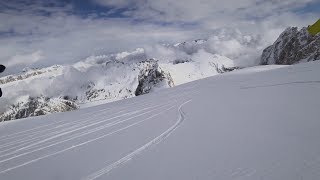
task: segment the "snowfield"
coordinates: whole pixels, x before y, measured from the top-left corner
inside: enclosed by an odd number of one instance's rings
[[[109,179],[116,180],[172,180],[202,179],[237,180],[314,180],[320,178],[320,94],[320,61],[288,66],[266,66],[244,69],[211,77],[137,97],[69,112],[5,122],[0,124],[0,180],[28,179],[77,180]]]

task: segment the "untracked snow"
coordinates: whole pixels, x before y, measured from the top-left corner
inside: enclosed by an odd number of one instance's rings
[[[81,109],[74,111],[0,123],[0,179],[8,180],[25,179],[29,180],[40,179],[57,179],[66,180],[91,179],[133,180],[150,179],[155,180],[174,179],[189,180],[193,179],[210,180],[214,179],[225,180],[237,179],[254,180],[314,180],[320,178],[320,110],[320,62],[312,62],[289,66],[266,66],[246,69],[207,78],[149,94],[102,105]]]

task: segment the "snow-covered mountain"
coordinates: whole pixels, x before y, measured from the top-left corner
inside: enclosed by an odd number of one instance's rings
[[[2,86],[5,99],[1,99],[3,104],[7,104],[7,108],[3,112],[0,118],[2,121],[5,120],[15,119],[32,116],[77,109],[79,104],[102,100],[112,101],[127,98],[146,93],[156,88],[169,87],[174,86],[171,77],[159,68],[157,62],[152,59],[148,60],[144,59],[135,62],[114,60],[108,57],[101,61],[101,57],[96,57],[93,62],[89,59],[83,62],[71,65],[63,66],[54,66],[42,69],[29,70],[17,75],[12,75],[2,78]]]
[[[237,58],[241,58],[244,55],[235,50],[233,55],[225,44],[236,44],[246,50],[254,47],[255,38],[249,38],[236,31],[233,32],[234,36],[226,36],[226,32],[222,31],[218,35],[205,40],[198,40],[171,45],[165,44],[143,48],[139,48],[133,51],[97,56],[91,56],[74,64],[68,65],[57,65],[50,67],[39,69],[25,69],[20,73],[0,78],[0,82],[4,93],[4,99],[1,99],[0,104],[5,108],[0,109],[0,121],[20,118],[55,112],[59,111],[72,110],[78,107],[89,106],[88,103],[102,103],[129,98],[161,89],[178,85],[230,71],[237,69],[243,66]],[[41,99],[41,101],[33,101],[36,99]],[[53,101],[57,103],[48,103]],[[32,103],[32,107],[28,106]],[[68,104],[72,104],[71,108]]]
[[[261,37],[243,34],[239,30],[223,29],[218,31],[208,38],[174,44],[164,44],[145,47],[125,52],[95,56],[91,56],[74,64],[64,65],[57,65],[40,69],[34,69],[26,68],[20,73],[0,78],[0,84],[3,89],[4,97],[0,101],[0,121],[14,119],[75,109],[128,98],[197,80],[241,68],[262,64],[289,64],[320,59],[320,35],[310,35],[305,27],[300,30],[296,28],[287,28],[280,36],[275,43],[263,51],[260,62],[259,58],[263,49],[261,45]]]
[[[290,27],[285,30],[274,43],[274,44],[270,46],[264,50],[261,59],[261,64],[293,64],[301,62],[307,62],[311,61],[320,60],[320,33],[313,35],[309,33],[307,28],[305,27],[299,30],[297,27]]]
[[[6,121],[14,119],[18,119],[33,116],[37,116],[44,115],[57,112],[63,112],[68,111],[75,110],[79,108],[77,104],[72,101],[60,98],[37,97],[34,98],[32,97],[24,97],[28,99],[18,101],[18,103],[11,106],[9,110],[2,114],[1,117],[2,121]]]

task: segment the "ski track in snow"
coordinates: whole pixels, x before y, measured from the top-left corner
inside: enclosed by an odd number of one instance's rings
[[[0,142],[3,141],[11,141],[8,143],[1,143],[0,148],[5,148],[9,146],[17,143],[26,142],[25,140],[30,141],[34,139],[30,138],[36,136],[37,140],[39,138],[38,134],[45,134],[43,135],[49,136],[53,135],[52,133],[59,133],[64,131],[65,130],[75,127],[79,127],[83,124],[85,124],[88,122],[95,122],[91,120],[93,119],[102,116],[111,112],[108,111],[100,113],[96,114],[91,115],[93,116],[88,116],[87,118],[75,121],[70,122],[60,121],[53,123],[51,123],[48,125],[41,126],[20,132],[7,135],[8,138],[1,139]],[[121,110],[115,113],[112,114],[114,115],[123,113],[127,108],[133,104],[137,104],[136,103],[132,103],[125,107],[126,108],[121,108]],[[63,127],[65,126],[69,126],[65,129],[59,129],[59,131],[55,131],[50,134],[48,135],[48,131],[59,128]],[[147,104],[143,106],[145,107],[140,107],[143,108],[138,110],[140,111],[150,108],[152,107],[149,106],[153,104]],[[48,127],[49,125],[54,127],[50,128],[46,128],[41,130],[37,130],[44,127]],[[15,138],[18,140],[10,140],[13,139]],[[103,110],[110,109],[111,108],[107,108]],[[70,125],[76,125],[74,126],[69,127],[71,126]],[[131,113],[136,112],[135,110]],[[20,138],[20,137],[24,137],[25,138]],[[100,119],[97,120],[101,120],[101,117]],[[99,112],[101,111],[100,109]],[[60,123],[62,124],[57,124]],[[52,126],[55,125],[57,126]]]
[[[42,143],[46,142],[55,138],[61,137],[76,131],[89,127],[94,125],[91,124],[83,126],[82,127],[65,132],[52,137],[47,138],[38,142],[34,143],[6,154],[1,155],[0,158],[5,157],[10,155],[14,156],[4,159],[0,160],[0,164],[1,164],[10,160],[23,156],[54,146],[83,136],[96,132],[115,125],[128,121],[135,118],[152,112],[156,110],[160,107],[164,107],[170,104],[171,102],[164,105],[156,106],[150,108],[156,108],[128,118],[105,124],[106,125],[99,126],[95,128],[87,130],[71,136],[70,137],[66,137],[62,140],[55,142],[51,142],[47,145],[38,147],[35,145],[42,145]],[[109,121],[116,118],[124,116],[125,115],[120,115],[101,121],[100,121],[93,123],[94,124],[101,124],[101,123]],[[32,147],[36,147],[37,149],[32,150],[20,153],[20,154],[15,155],[18,152],[32,148]],[[138,111],[139,112],[143,110]]]
[[[52,136],[60,134],[66,131],[71,130],[78,127],[81,127],[89,122],[93,123],[92,119],[98,117],[104,116],[104,115],[109,113],[109,111],[105,112],[104,112],[96,114],[91,113],[89,114],[93,114],[92,116],[88,116],[87,118],[75,121],[69,122],[60,121],[37,127],[8,135],[1,137],[8,137],[6,138],[2,138],[0,141],[1,142],[0,149],[0,157],[4,152],[11,151],[19,147],[24,146],[28,144],[33,142],[37,142],[43,138],[46,137],[52,137]],[[123,113],[127,108],[128,107],[126,107],[116,113],[112,114],[114,115]],[[183,96],[187,93],[186,92],[184,93],[180,94],[175,98]],[[130,105],[140,103],[139,102],[133,103],[129,104],[129,107]],[[146,107],[150,108],[148,103],[145,107]],[[106,108],[102,110],[110,109],[111,108]],[[145,111],[146,108],[141,109]],[[97,120],[101,120],[101,117],[100,119]],[[54,130],[51,132],[49,131]],[[100,109],[99,112],[101,111]],[[94,111],[97,112],[99,111]],[[136,111],[132,112],[133,113]],[[84,113],[87,114],[89,113]],[[67,127],[65,128],[62,127]],[[40,128],[45,128],[43,129]]]
[[[172,94],[168,94],[171,100],[154,105],[154,102],[136,101],[128,104],[123,108],[104,108],[96,111],[83,113],[83,118],[76,121],[72,120],[64,121],[58,121],[28,129],[15,133],[2,136],[0,148],[0,175],[8,172],[31,164],[36,162],[71,150],[120,132],[125,130],[131,127],[136,126],[175,107],[179,98],[183,98],[200,92],[194,87],[182,89],[182,92]],[[61,149],[50,152],[50,148],[59,147],[58,145],[80,138],[119,124],[119,125],[128,121],[153,112],[161,108],[166,107],[170,105],[170,107],[149,117],[120,128],[98,137]],[[116,168],[149,147],[159,143],[166,138],[181,124],[184,119],[184,114],[181,109],[183,105],[191,101],[190,99],[179,106],[178,110],[180,114],[179,119],[175,124],[162,134],[142,147],[125,157],[116,162],[108,167]],[[137,108],[137,110],[132,110],[128,112],[125,112],[127,108],[135,104],[141,104],[145,104]],[[38,152],[44,150],[49,151],[49,153],[43,154],[38,157],[31,157]],[[1,164],[9,162],[13,163],[10,167],[5,167],[1,168]],[[20,158],[27,158],[18,164],[13,164],[18,162]],[[104,118],[109,112],[112,116],[112,117]],[[100,176],[107,173],[112,169],[105,171]],[[113,113],[110,113],[113,110],[118,110]],[[31,159],[27,157],[30,155]]]
[[[54,142],[50,142],[50,144],[46,146],[43,146],[43,143],[48,141],[54,139],[54,138],[45,139],[40,142],[34,143],[25,147],[19,149],[13,152],[6,154],[2,154],[0,157],[5,157],[10,155],[14,155],[13,156],[0,160],[0,164],[16,159],[20,157],[28,155],[41,150],[49,148],[68,141],[81,137],[112,126],[123,123],[130,120],[146,114],[151,113],[156,110],[169,106],[171,106],[164,110],[149,117],[111,132],[93,139],[88,140],[61,150],[41,156],[41,157],[29,160],[21,164],[5,169],[0,170],[0,174],[2,174],[10,171],[30,164],[49,157],[60,154],[67,151],[74,149],[92,142],[97,141],[108,136],[112,135],[124,130],[142,123],[143,122],[161,114],[175,107],[177,102],[175,99],[173,104],[172,101],[163,104],[144,108],[140,110],[135,111],[125,114],[139,114],[125,119],[121,119],[117,121],[112,122],[96,128],[90,129],[86,131],[79,133],[62,140]],[[106,120],[95,122],[96,123],[104,122],[117,117],[121,117],[122,115],[109,118]],[[39,148],[24,152],[23,150],[28,150],[28,148],[37,147],[37,145],[41,145]],[[64,135],[69,133],[71,131],[67,131]],[[22,151],[20,154],[15,154],[21,151]],[[144,111],[148,109],[152,110]],[[142,111],[146,112],[138,113]],[[72,132],[75,131],[73,128]]]
[[[41,131],[37,130],[43,128],[43,127],[54,126],[53,128],[55,128],[59,127],[54,125],[59,125],[59,123],[61,123],[60,125],[66,125],[75,124],[79,123],[79,121],[66,123],[65,120],[60,120],[62,121],[59,121],[51,123],[33,128],[22,131],[19,132],[6,135],[0,137],[0,142],[5,141],[7,141],[12,138],[17,138],[23,136],[30,135],[29,132],[32,131],[35,133],[40,133]],[[95,117],[98,117],[107,113],[109,113],[110,112],[105,110],[112,110],[117,108],[104,108],[98,110],[87,112],[82,114],[82,116],[84,116],[88,115],[89,116],[85,119],[82,120],[90,120]],[[120,108],[123,109],[118,112],[119,113],[120,113],[124,111],[129,107],[137,104],[142,102],[135,102],[133,103],[128,103],[125,108]],[[45,131],[49,129],[47,129],[42,130]],[[103,113],[100,113],[101,112]]]
[[[281,86],[295,84],[313,84],[320,83],[320,81],[295,81],[293,82],[278,83],[276,84],[263,85],[255,86],[242,87],[239,89],[252,89],[257,88],[272,87]]]
[[[89,122],[93,123],[92,118],[99,117],[108,113],[109,113],[109,111],[107,112],[103,112],[98,114],[94,114],[94,115],[84,119],[73,122],[67,122],[59,124],[55,123],[49,124],[52,125],[58,124],[52,128],[48,128],[36,131],[35,130],[41,128],[39,127],[33,128],[29,130],[25,130],[23,134],[20,133],[19,135],[15,136],[13,136],[8,139],[2,139],[2,141],[9,141],[10,138],[10,141],[11,142],[6,143],[2,143],[2,145],[0,145],[0,157],[2,156],[1,154],[10,150],[12,154],[12,149],[16,149],[19,147],[24,146],[28,144],[33,142],[37,142],[43,138],[46,137],[51,137],[55,135],[58,135],[66,131],[71,130],[78,127],[81,127]],[[126,107],[114,114],[118,114],[123,113],[126,109],[128,107]],[[148,104],[146,107],[149,107],[141,109],[144,110],[150,108]],[[183,94],[179,94],[179,98],[180,97],[187,93],[181,93]],[[51,130],[55,130],[53,129],[58,129],[57,131],[49,132]],[[12,138],[13,139],[15,138],[18,140],[11,140]],[[40,126],[43,127],[48,127],[46,126]],[[137,103],[132,103],[131,105]],[[61,128],[63,127],[68,127],[66,128]],[[132,112],[133,113],[137,111]],[[97,119],[100,120],[102,119]],[[13,133],[16,134],[18,133]],[[7,135],[10,136],[12,135]],[[24,138],[19,138],[22,137]]]
[[[59,137],[61,134],[70,132],[73,130],[78,130],[86,126],[83,125],[98,125],[94,122],[101,123],[105,121],[99,121],[104,119],[106,118],[101,118],[94,121],[92,121],[92,118],[101,116],[105,114],[106,113],[102,113],[100,114],[96,116],[92,116],[88,118],[70,123],[66,123],[55,127],[43,130],[38,133],[33,134],[29,135],[26,135],[26,137],[21,139],[20,138],[16,141],[11,141],[8,143],[1,146],[0,145],[0,149],[4,148],[7,150],[1,151],[0,150],[0,154],[3,152],[11,150],[20,146],[24,146],[29,143],[32,142],[37,142],[43,138],[48,137],[50,137],[54,136]],[[125,115],[132,115],[138,112],[155,107],[157,106],[152,106],[154,107],[149,107],[139,110],[128,113],[124,113],[123,114],[124,110],[121,110],[115,113],[113,115],[120,114],[122,115],[116,116],[116,118],[121,117]],[[65,126],[67,126],[67,128],[57,130],[49,133],[50,130],[60,128]],[[15,145],[18,144],[18,146],[14,146],[9,149],[6,147],[13,145]],[[42,133],[40,132],[44,132],[43,135],[38,135]],[[115,118],[113,118],[108,120],[108,121],[113,119]],[[1,155],[0,155],[1,158],[3,156]],[[74,126],[69,126],[72,125]]]
[[[14,137],[19,139],[15,141],[11,141],[8,143],[4,143],[4,144],[0,146],[0,149],[5,148],[6,150],[4,151],[8,151],[10,149],[6,148],[12,145],[19,144],[21,146],[26,144],[20,144],[23,143],[27,143],[31,141],[37,141],[43,137],[50,136],[54,135],[59,134],[70,129],[76,128],[77,127],[81,127],[81,125],[84,125],[89,122],[93,122],[91,118],[93,118],[95,117],[104,115],[106,113],[100,113],[100,114],[95,116],[91,116],[90,118],[86,118],[80,121],[73,122],[60,124],[51,128],[49,128],[34,132],[24,135],[23,133],[24,138],[18,138],[22,136]],[[57,130],[59,131],[54,131],[49,133],[48,131],[64,127],[67,126],[67,128],[61,129]],[[116,113],[114,114],[119,114],[123,112],[123,110]],[[0,151],[0,155],[3,152],[3,151]]]
[[[7,135],[0,137],[0,142],[5,141],[7,141],[15,138],[19,138],[19,140],[21,140],[20,137],[22,137],[29,136],[25,138],[28,139],[31,135],[33,136],[42,133],[43,131],[47,131],[53,129],[59,128],[65,126],[74,125],[72,124],[77,124],[80,122],[70,122],[66,123],[65,120],[61,120],[63,121],[59,121],[51,123],[33,128],[29,129],[19,132]],[[111,108],[107,108],[100,110],[90,113],[84,113],[83,116],[84,116],[88,114],[88,117],[82,120],[89,120],[93,118],[93,117],[97,117],[106,114],[105,110],[109,110]],[[50,127],[53,126],[52,128],[48,128],[42,129],[42,128],[46,127]],[[97,112],[100,112],[103,111],[105,112],[100,113],[97,114]],[[119,111],[119,113],[120,113],[124,111]],[[2,145],[0,147],[1,148],[4,146]],[[39,129],[41,129],[43,130],[39,130]]]
[[[101,139],[127,129],[131,127],[135,126],[143,122],[161,114],[168,110],[169,110],[176,106],[174,105],[165,110],[153,115],[148,118],[141,120],[135,123],[119,129],[112,132],[104,135],[97,138],[86,141],[79,144],[75,145],[72,146],[56,152],[34,159],[31,160],[19,165],[0,171],[0,174],[2,174],[18,168],[25,166],[38,161],[52,156],[57,155],[62,153],[79,147],[87,144]]]
[[[182,112],[182,107],[186,104],[192,101],[191,99],[187,101],[186,101],[180,105],[178,109],[179,113],[179,118],[176,123],[160,135],[155,138],[149,142],[137,149],[131,153],[127,155],[115,162],[105,167],[100,170],[95,172],[88,176],[82,179],[85,180],[93,180],[98,178],[110,172],[114,169],[119,167],[130,161],[133,158],[141,153],[145,150],[161,142],[167,138],[172,132],[178,128],[181,123],[185,120],[185,115],[183,111]]]

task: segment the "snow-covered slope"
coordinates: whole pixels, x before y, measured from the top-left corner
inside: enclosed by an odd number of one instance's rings
[[[319,113],[320,62],[317,61],[290,66],[263,66],[245,69],[200,80],[141,96],[75,111],[0,123],[0,179],[24,179],[28,180],[45,179],[77,180],[82,179],[129,179],[133,180],[150,179],[154,180],[173,179],[199,179],[204,180],[221,179],[225,180],[236,179],[254,180],[261,179],[284,180],[316,180],[320,175],[320,128]]]

